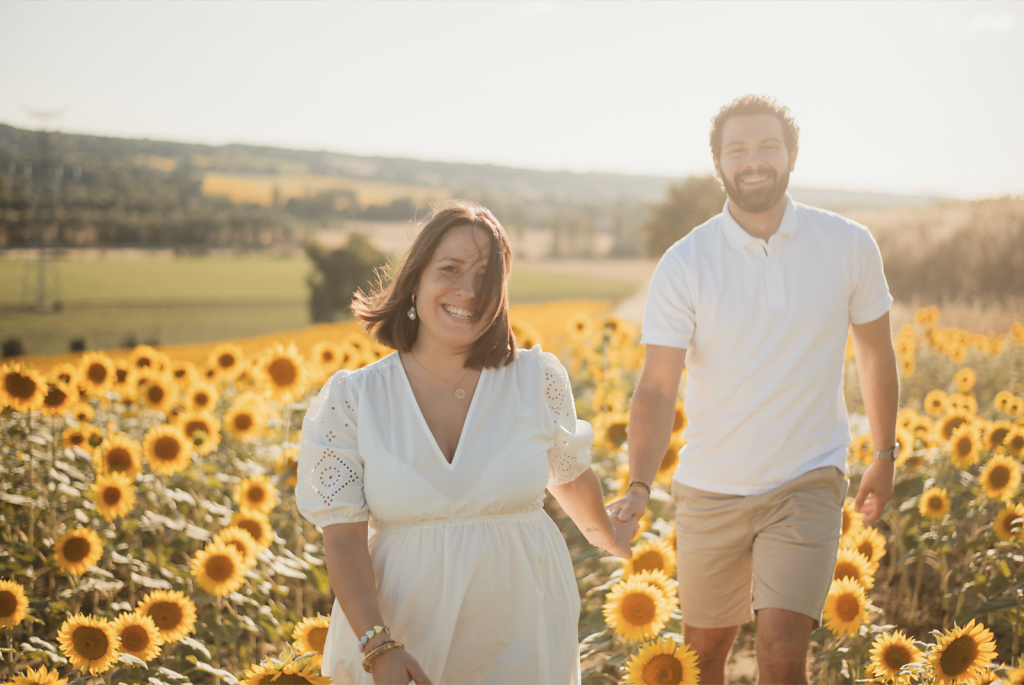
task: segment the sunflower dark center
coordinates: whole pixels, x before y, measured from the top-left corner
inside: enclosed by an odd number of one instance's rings
[[[75,629],[72,634],[72,641],[75,651],[85,659],[92,661],[101,659],[107,652],[109,648],[109,641],[103,630],[92,626],[82,626]]]
[[[107,470],[114,472],[123,472],[128,470],[132,465],[132,458],[129,450],[123,447],[115,447],[107,451],[106,458]]]
[[[298,373],[296,366],[291,360],[283,358],[277,358],[268,366],[268,373],[275,385],[283,387],[289,386],[296,380]]]
[[[124,383],[128,375],[128,369],[117,369],[115,372],[116,382],[120,384],[120,383]]]
[[[627,439],[627,424],[620,422],[619,423],[615,423],[610,426],[607,434],[610,441],[616,444],[621,444]]]
[[[934,495],[929,498],[928,504],[928,508],[934,512],[941,511],[944,507],[944,501],[942,497],[938,495]]]
[[[654,619],[656,606],[653,599],[646,594],[638,593],[632,593],[623,598],[621,612],[625,619],[630,623],[634,625],[647,625]]]
[[[1002,445],[1009,431],[1003,426],[992,431],[989,442],[993,447]]]
[[[873,547],[869,541],[864,541],[857,549],[857,551],[865,556],[869,561],[873,555]]]
[[[677,432],[684,427],[686,417],[683,411],[679,409],[676,409],[674,415],[673,423],[672,432]]]
[[[967,437],[961,437],[957,442],[956,447],[957,452],[962,458],[967,456],[973,451],[973,445],[971,439]]]
[[[146,649],[150,646],[150,640],[149,635],[143,626],[137,625],[130,625],[123,630],[120,636],[121,643],[127,652],[140,652]]]
[[[56,386],[50,386],[49,390],[44,400],[44,404],[49,407],[59,407],[65,402],[68,396]]]
[[[848,532],[852,523],[852,519],[844,507],[842,514],[842,533],[845,534]]]
[[[250,519],[239,521],[236,525],[249,533],[255,541],[261,539],[263,531],[262,526],[259,522]]]
[[[251,486],[247,492],[248,499],[252,502],[257,503],[263,502],[266,497],[266,493],[262,486]]]
[[[883,661],[894,670],[898,670],[905,664],[909,662],[910,656],[906,648],[900,645],[890,645],[886,650],[883,657]]]
[[[70,563],[76,563],[86,558],[92,550],[92,542],[83,537],[73,537],[65,543],[63,550],[63,555]]]
[[[192,436],[197,432],[201,432],[209,434],[210,430],[205,421],[199,420],[192,420],[187,423],[185,427],[185,433],[190,436]]]
[[[104,489],[102,496],[105,504],[111,507],[115,506],[121,501],[123,494],[119,487],[108,487]]]
[[[31,398],[35,393],[37,389],[37,384],[31,377],[17,373],[12,372],[5,375],[5,387],[7,392],[13,397],[23,400]]]
[[[334,353],[329,350],[324,350],[321,354],[322,361],[326,362],[330,362],[334,360]]]
[[[102,364],[98,363],[94,363],[89,366],[86,374],[90,381],[96,384],[101,384],[106,381],[108,374],[106,367]]]
[[[68,436],[68,442],[73,446],[78,446],[84,443],[85,439],[85,435],[79,432],[75,432]]]
[[[162,402],[165,395],[165,389],[158,385],[148,387],[147,394],[149,401],[155,404]]]
[[[1010,471],[1005,465],[998,465],[992,469],[989,475],[989,482],[992,488],[999,490],[1007,486],[1010,480]]]
[[[948,676],[955,677],[964,673],[975,661],[978,651],[978,646],[973,637],[966,635],[961,635],[947,645],[943,651],[939,661],[943,672]]]
[[[234,355],[229,353],[223,353],[218,357],[217,362],[219,366],[223,369],[229,369],[235,364],[236,360]]]
[[[858,616],[860,609],[860,602],[856,596],[849,594],[843,594],[838,599],[835,606],[837,616],[844,622],[851,622]]]
[[[233,539],[226,542],[230,545],[236,548],[241,556],[244,558],[248,554],[248,550],[245,545],[241,542],[237,540]]]
[[[18,602],[13,592],[6,590],[0,590],[0,618],[6,618],[14,615],[17,609]]]
[[[1024,435],[1015,435],[1011,441],[1010,444],[1011,449],[1015,452],[1018,452],[1024,449]]]
[[[235,428],[241,431],[248,430],[253,424],[253,419],[251,415],[244,413],[237,414],[234,419]]]
[[[158,439],[154,446],[154,453],[156,457],[162,461],[173,461],[178,457],[181,451],[181,446],[175,438],[168,436],[163,436]]]
[[[682,663],[675,656],[667,654],[658,654],[649,660],[642,670],[643,682],[653,685],[676,685],[681,682],[683,675]]]
[[[840,580],[844,578],[850,578],[859,582],[860,578],[859,571],[853,563],[841,562],[836,565],[834,576],[834,580]]]
[[[328,628],[322,627],[315,627],[310,630],[306,640],[312,648],[323,655],[326,639],[328,632]]]
[[[203,408],[207,406],[210,402],[210,398],[208,394],[204,392],[197,392],[193,397],[193,402],[197,407]]]
[[[182,622],[184,618],[182,609],[176,602],[156,602],[149,608],[148,613],[158,628],[165,631],[172,630],[178,627]]]
[[[213,555],[206,560],[205,567],[206,572],[212,580],[219,583],[223,582],[231,577],[235,571],[235,564],[229,556],[223,555]]]
[[[273,685],[309,685],[311,681],[299,674],[283,674],[275,677],[273,681]]]
[[[660,552],[652,550],[633,558],[633,567],[637,573],[647,570],[664,570],[665,566],[665,560]]]
[[[88,438],[88,442],[90,446],[95,448],[102,444],[103,438],[99,433],[91,433]]]
[[[665,454],[658,471],[664,470],[673,466],[678,462],[678,452],[674,447],[670,445]]]

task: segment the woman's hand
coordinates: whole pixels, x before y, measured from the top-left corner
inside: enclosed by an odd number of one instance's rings
[[[421,685],[432,685],[426,674],[413,656],[404,649],[395,648],[381,654],[372,661],[372,674],[375,685],[407,685],[411,682]]]
[[[609,516],[610,522],[615,534],[614,542],[610,545],[604,547],[609,553],[620,558],[627,559],[631,558],[632,554],[631,540],[635,531],[639,524],[635,517],[631,517],[625,521],[621,521],[618,516]]]

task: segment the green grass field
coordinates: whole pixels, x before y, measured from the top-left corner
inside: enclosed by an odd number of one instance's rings
[[[223,259],[189,257],[172,259],[54,261],[49,277],[58,284],[62,310],[49,313],[25,312],[23,305],[34,300],[35,263],[0,261],[0,341],[19,338],[28,354],[43,355],[67,353],[71,339],[83,338],[90,349],[116,348],[131,340],[165,345],[194,343],[267,334],[309,325],[307,275],[312,271],[311,263],[302,258],[239,257]],[[570,299],[620,300],[635,293],[638,285],[598,278],[515,270],[510,281],[511,304]]]

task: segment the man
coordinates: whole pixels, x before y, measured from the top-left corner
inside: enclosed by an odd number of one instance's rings
[[[867,524],[877,520],[892,495],[898,382],[888,316],[891,302],[877,245],[865,227],[834,214],[794,203],[785,191],[797,159],[799,130],[788,109],[763,96],[744,96],[723,107],[712,123],[711,146],[716,173],[728,195],[723,211],[673,245],[661,259],[650,285],[641,338],[647,346],[645,364],[632,401],[629,428],[630,489],[610,507],[623,519],[644,514],[656,471],[668,446],[683,363],[688,371],[685,400],[689,423],[672,488],[676,509],[679,590],[686,640],[698,654],[702,683],[725,683],[725,662],[740,625],[757,616],[756,649],[760,683],[805,683],[809,637],[818,622],[833,575],[847,486],[845,464],[850,437],[842,385],[847,330],[852,330],[861,389],[877,453],[862,479],[855,505]]]

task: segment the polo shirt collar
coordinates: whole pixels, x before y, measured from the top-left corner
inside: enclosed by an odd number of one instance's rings
[[[722,229],[731,247],[738,250],[746,246],[750,242],[758,239],[745,231],[735,220],[729,211],[729,200],[727,199],[722,211]],[[794,202],[787,192],[787,205],[778,230],[775,235],[784,235],[792,237],[797,228],[797,221]]]

